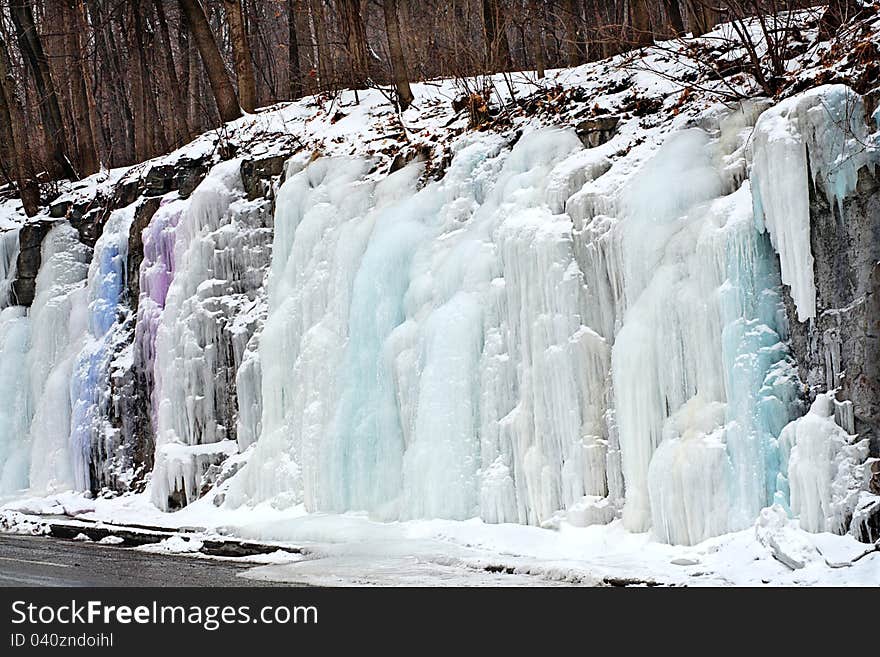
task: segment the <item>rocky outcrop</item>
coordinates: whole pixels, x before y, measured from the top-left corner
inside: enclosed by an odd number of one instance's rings
[[[110,385],[113,402],[110,407],[108,421],[115,430],[112,439],[93,446],[93,462],[103,464],[115,458],[114,468],[92,468],[92,491],[108,488],[122,492],[129,489],[140,490],[153,466],[154,443],[148,378],[137,360],[131,357],[135,332],[135,320],[140,290],[140,267],[143,260],[143,232],[162,202],[159,197],[147,197],[137,206],[129,233],[126,267],[126,282],[120,301],[126,317],[119,325],[116,360],[119,365],[111,372]],[[120,479],[116,473],[129,473],[133,476]]]
[[[616,116],[602,116],[584,120],[576,125],[575,130],[583,145],[587,148],[594,148],[606,143],[616,135],[620,118]]]
[[[126,265],[126,294],[130,305],[133,311],[137,310],[140,287],[140,269],[144,258],[143,245],[143,231],[148,225],[161,204],[161,200],[158,196],[145,199],[136,209],[129,235],[128,248],[128,257]]]
[[[80,242],[92,248],[100,236],[105,214],[114,208],[113,203],[107,201],[99,195],[97,197],[78,201],[67,199],[58,200],[49,206],[49,217],[56,219],[67,219],[72,226],[78,230]]]
[[[842,203],[842,215],[836,203],[830,203],[822,191],[814,189],[811,194],[811,247],[815,262],[814,271],[817,300],[817,318],[808,322],[798,323],[792,302],[787,301],[793,348],[799,364],[801,378],[816,392],[839,388],[838,399],[852,400],[855,431],[871,439],[871,454],[880,455],[880,319],[880,186],[880,182],[867,167],[859,171],[857,191]]]
[[[786,309],[791,329],[791,346],[798,363],[801,378],[809,386],[811,396],[823,391],[837,389],[837,398],[846,403],[838,405],[838,422],[848,431],[870,439],[870,457],[880,457],[880,180],[867,167],[860,169],[856,191],[840,205],[828,200],[821,188],[812,188],[810,197],[811,245],[814,261],[817,313],[816,319],[803,323],[798,321],[795,306],[789,295],[785,295]],[[874,481],[869,492],[864,494],[853,520],[851,532],[860,540],[871,542],[880,538],[880,503],[877,468],[874,462]]]
[[[242,164],[240,172],[244,189],[249,201],[259,198],[269,198],[272,193],[272,180],[280,176],[283,172],[284,164],[291,155],[287,154],[278,154],[245,160]]]
[[[35,293],[35,282],[41,263],[41,249],[43,240],[53,226],[55,222],[51,221],[40,220],[26,223],[21,228],[19,234],[19,253],[16,265],[16,274],[12,284],[12,293],[16,304],[29,307],[33,302]]]
[[[188,197],[192,192],[205,177],[210,167],[206,159],[182,158],[172,163],[153,165],[143,179],[143,196],[161,196],[172,191],[178,191],[181,197]]]

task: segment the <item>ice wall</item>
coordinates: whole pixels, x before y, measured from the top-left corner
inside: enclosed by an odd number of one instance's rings
[[[134,204],[111,214],[95,247],[88,274],[88,324],[82,348],[75,360],[70,383],[70,396],[72,408],[69,432],[75,486],[77,490],[91,490],[93,486],[93,472],[98,469],[113,470],[118,469],[116,450],[119,444],[119,429],[109,422],[110,406],[113,402],[110,379],[112,362],[120,349],[124,334],[117,329],[128,320],[126,309],[120,307],[126,283],[126,268],[129,234],[135,211]]]
[[[561,516],[578,525],[610,521],[622,505],[626,526],[639,531],[653,527],[661,540],[690,543],[748,524],[776,493],[779,465],[775,439],[797,405],[796,378],[787,349],[778,268],[769,241],[754,229],[745,145],[760,106],[746,105],[737,112],[716,111],[700,125],[676,131],[631,175],[616,177],[605,152],[584,150],[573,132],[551,128],[527,133],[509,149],[495,136],[462,139],[444,179],[416,189],[417,164],[377,182],[365,160],[325,158],[295,165],[278,196],[267,322],[259,341],[263,400],[261,434],[243,471],[232,480],[225,499],[231,506],[267,500],[282,506],[301,502],[312,511],[366,510],[381,518],[481,517],[490,522],[549,523]]]
[[[782,283],[789,285],[801,320],[816,315],[810,249],[809,185],[821,186],[838,204],[855,189],[856,174],[872,157],[853,148],[865,128],[852,118],[862,100],[843,87],[825,87],[767,109],[764,103],[745,103],[635,134],[635,120],[607,145],[585,149],[573,129],[527,127],[519,134],[471,133],[456,141],[452,160],[440,179],[429,179],[418,161],[386,176],[367,158],[294,156],[289,162],[271,217],[269,199],[247,201],[238,158],[216,165],[188,198],[174,192],[112,212],[92,253],[64,221],[45,237],[34,305],[30,310],[9,306],[0,292],[0,493],[97,488],[112,480],[133,481],[133,449],[150,450],[149,496],[160,509],[176,510],[216,486],[229,506],[260,503],[324,512],[366,511],[379,519],[450,518],[543,525],[608,523],[619,516],[630,531],[651,531],[658,540],[690,544],[749,525],[772,502],[789,511],[810,531],[842,531],[863,492],[864,447],[832,422],[824,401],[801,419],[803,393],[789,349]],[[0,238],[0,279],[9,279],[17,241],[10,232]]]
[[[249,202],[243,198],[239,159],[217,164],[184,204],[174,209],[161,207],[146,230],[145,259],[142,268],[142,303],[145,327],[139,337],[142,359],[148,362],[153,378],[152,394],[156,443],[155,463],[151,489],[154,502],[163,509],[178,507],[198,498],[205,473],[239,450],[236,438],[238,399],[236,389],[236,374],[244,361],[247,346],[261,318],[257,296],[268,264],[271,221],[265,202]],[[246,387],[242,392],[250,409],[253,396]]]
[[[88,291],[86,285],[91,250],[80,242],[77,230],[65,222],[59,222],[44,238],[41,251],[42,263],[37,277],[35,298],[30,310],[31,340],[24,377],[29,383],[34,413],[28,437],[30,454],[29,486],[33,492],[48,492],[75,488],[77,481],[74,465],[72,447],[69,441],[72,404],[70,385],[74,368],[86,336],[88,324]]]

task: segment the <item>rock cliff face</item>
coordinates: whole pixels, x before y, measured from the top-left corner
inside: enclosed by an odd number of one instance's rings
[[[19,231],[19,251],[15,271],[15,275],[11,286],[13,298],[17,305],[30,306],[33,302],[35,290],[35,282],[41,263],[41,249],[42,241],[52,227],[52,221],[38,221],[26,224]]]
[[[791,346],[797,362],[801,378],[809,387],[811,396],[820,392],[837,390],[836,421],[847,431],[869,439],[869,457],[880,458],[880,181],[870,166],[859,169],[856,191],[839,203],[829,200],[821,188],[813,187],[810,197],[810,239],[814,260],[817,313],[814,320],[799,322],[791,297],[786,294],[786,308],[791,330]],[[880,538],[880,498],[872,497],[880,494],[880,462],[875,462],[871,467],[868,492],[857,510],[853,531],[862,541],[872,542]]]
[[[852,419],[844,408],[838,411],[839,420],[847,430],[870,438],[872,455],[880,455],[880,182],[869,167],[859,169],[856,192],[844,199],[842,205],[828,199],[820,188],[812,188],[810,198],[810,238],[814,261],[817,313],[815,320],[798,322],[792,304],[788,304],[792,344],[802,379],[814,392],[838,389],[838,399],[852,401]]]

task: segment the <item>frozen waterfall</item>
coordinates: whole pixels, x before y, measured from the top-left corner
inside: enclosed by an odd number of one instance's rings
[[[765,100],[706,110],[698,119],[678,117],[623,151],[621,138],[587,149],[571,127],[527,127],[522,134],[468,133],[458,139],[443,175],[416,160],[386,176],[369,157],[299,153],[287,160],[282,185],[266,198],[248,199],[239,158],[215,164],[190,195],[173,191],[108,212],[93,249],[65,219],[56,221],[43,239],[34,305],[20,308],[10,293],[19,246],[16,230],[0,235],[0,495],[76,490],[144,490],[157,507],[173,511],[212,491],[215,504],[239,507],[263,503],[315,512],[366,512],[380,520],[443,518],[548,526],[604,524],[621,517],[624,527],[672,543],[690,544],[750,526],[766,506],[790,512],[806,530],[842,532],[865,488],[866,445],[833,422],[833,397],[820,394],[805,416],[806,393],[789,346],[788,292],[800,322],[817,317],[810,237],[810,186],[820,189],[839,206],[854,191],[860,168],[876,166],[875,151],[857,148],[868,136],[862,99],[842,86],[812,90],[772,107]]]
[[[621,507],[626,526],[671,542],[692,543],[748,524],[778,495],[779,459],[776,438],[799,408],[797,374],[785,343],[787,327],[776,255],[755,222],[748,173],[748,138],[762,106],[750,102],[736,111],[711,112],[701,125],[674,131],[633,175],[618,175],[603,149],[584,150],[573,131],[546,128],[526,134],[510,149],[493,136],[463,139],[443,179],[415,188],[422,169],[415,163],[377,183],[366,161],[342,158],[290,163],[289,178],[279,191],[266,323],[259,343],[262,372],[262,432],[244,469],[232,480],[225,501],[233,506],[270,499],[277,505],[303,504],[311,511],[366,510],[383,519],[483,517],[488,522],[548,523],[561,515],[577,525],[609,521]]]

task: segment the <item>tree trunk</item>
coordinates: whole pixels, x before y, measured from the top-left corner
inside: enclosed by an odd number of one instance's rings
[[[256,107],[256,88],[252,58],[244,22],[241,0],[223,0],[223,4],[230,31],[232,48],[238,84],[238,95],[241,107],[246,112],[253,112]]]
[[[186,65],[187,69],[187,89],[186,93],[187,103],[187,121],[194,135],[202,132],[204,125],[202,107],[200,101],[202,97],[202,68],[200,64],[200,59],[195,48],[192,43],[192,34],[183,16],[181,29],[185,31],[188,44],[186,51],[187,55]]]
[[[304,92],[300,61],[299,44],[297,30],[298,0],[288,0],[287,4],[288,14],[288,82],[290,98],[294,100],[302,97]]]
[[[345,36],[346,48],[351,69],[350,84],[355,89],[361,89],[366,87],[366,83],[369,76],[366,40],[364,22],[361,13],[359,0],[337,0],[337,6]]]
[[[127,76],[130,83],[130,101],[133,123],[133,135],[134,155],[135,161],[143,161],[152,156],[152,149],[150,145],[149,124],[147,114],[146,95],[147,91],[144,87],[144,77],[142,73],[143,68],[141,59],[143,50],[140,40],[142,30],[139,17],[141,6],[133,4],[129,6],[131,14],[127,28],[128,40],[128,63]]]
[[[486,59],[489,72],[494,73],[503,70],[509,70],[511,66],[510,51],[506,31],[499,4],[499,0],[482,0],[482,14],[484,33],[486,45]]]
[[[399,21],[397,10],[397,0],[383,0],[383,7],[388,38],[392,72],[401,112],[406,110],[414,99],[409,82],[405,59],[401,42]]]
[[[647,0],[630,0],[630,21],[632,36],[632,45],[636,47],[644,47],[653,45],[654,42],[651,24],[651,16],[650,7]]]
[[[581,3],[577,0],[567,0],[564,17],[565,45],[566,60],[569,67],[573,67],[582,64],[586,61],[587,55],[585,46],[584,27],[584,23],[581,11]]]
[[[88,56],[88,39],[89,31],[85,3],[73,1],[73,9],[79,33],[78,37],[81,56],[80,64],[82,68],[85,98],[92,143],[96,156],[98,168],[100,168],[102,161],[101,157],[102,133],[102,127],[98,111],[98,104],[94,94],[94,90],[98,82],[95,67]]]
[[[10,104],[7,100],[6,84],[0,84],[0,173],[7,182],[16,182],[20,179],[18,172],[20,164],[19,152],[13,130],[13,122]],[[0,60],[0,75],[6,78],[5,66]]]
[[[170,88],[169,95],[174,116],[169,117],[172,123],[175,145],[179,146],[188,142],[192,136],[187,120],[187,108],[184,100],[185,96],[182,92],[185,86],[180,83],[172,52],[171,39],[164,7],[164,0],[154,0],[160,37],[160,51]]]
[[[147,138],[146,145],[146,159],[168,151],[168,144],[171,131],[168,127],[167,123],[169,119],[157,106],[159,89],[154,89],[153,84],[156,76],[152,73],[156,68],[156,61],[151,58],[159,48],[153,40],[155,36],[155,29],[147,30],[148,18],[147,13],[149,6],[140,5],[134,9],[137,59],[140,66],[141,88],[144,95],[143,100]]]
[[[684,24],[679,0],[664,0],[663,4],[666,14],[670,36],[681,36],[684,32]]]
[[[696,37],[710,32],[718,22],[719,16],[717,10],[711,6],[707,0],[688,0],[688,19],[689,28]]]
[[[319,91],[328,89],[335,83],[333,79],[335,72],[327,40],[327,30],[322,0],[309,0],[309,6],[314,32],[315,56]]]
[[[181,12],[185,15],[205,69],[217,106],[222,121],[227,122],[241,117],[241,110],[235,90],[229,77],[206,16],[199,0],[178,0]]]
[[[4,175],[14,178],[17,184],[23,208],[27,216],[35,216],[39,211],[40,194],[39,188],[30,171],[30,160],[27,156],[25,138],[20,132],[23,125],[22,112],[15,95],[15,83],[6,61],[7,53],[6,43],[0,33],[0,139],[5,147],[5,151],[0,151],[0,163],[10,167],[10,171],[3,171]]]
[[[27,0],[18,0],[10,6],[10,12],[20,49],[33,76],[39,98],[38,102],[41,118],[47,139],[52,150],[52,158],[56,175],[76,179],[77,177],[69,157],[69,144],[57,95],[50,71],[48,61],[37,32],[30,4]]]
[[[77,147],[77,161],[80,175],[89,175],[98,171],[100,164],[98,159],[95,135],[93,133],[90,118],[90,106],[87,89],[90,83],[84,66],[85,50],[81,40],[84,34],[77,27],[81,22],[76,18],[79,13],[75,0],[67,0],[67,19],[66,48],[69,61],[70,87],[73,118],[73,125]]]
[[[106,163],[111,167],[130,164],[135,160],[132,146],[133,120],[126,87],[126,81],[119,55],[120,48],[111,48],[108,44],[117,42],[117,36],[124,33],[121,26],[117,29],[119,11],[108,15],[97,3],[88,3],[90,23],[94,26],[94,44],[96,55],[104,64],[100,75],[108,90],[102,109],[106,131],[103,135],[103,151]]]

